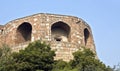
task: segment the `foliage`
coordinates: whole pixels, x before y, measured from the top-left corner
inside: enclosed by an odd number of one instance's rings
[[[11,52],[9,48],[7,47],[9,46],[4,45],[3,48],[0,48],[0,71],[113,71],[110,67],[106,67],[106,65],[101,62],[99,62],[101,61],[95,58],[95,54],[89,49],[85,49],[85,46],[82,50],[78,50],[78,51],[73,53],[74,59],[69,62],[66,62],[62,60],[54,60],[55,52],[51,50],[50,46],[45,44],[46,43],[43,43],[39,41],[35,41],[35,42],[29,44],[24,50],[20,50],[18,54],[17,52],[11,53]],[[117,71],[119,70],[114,70]]]
[[[8,45],[4,44],[0,47],[0,71],[2,71],[2,68],[3,70],[6,66],[7,65],[11,64],[12,62],[12,57],[10,56],[11,54],[11,50]]]
[[[50,47],[44,43],[39,42],[41,41],[35,41],[37,42],[30,43],[27,48],[24,49],[26,50],[20,50],[19,53],[13,53],[11,56],[13,57],[13,61],[14,63],[8,65],[1,71],[43,71],[41,70],[46,71],[50,71],[52,69],[52,65],[54,61],[54,58],[53,58],[55,55],[54,51],[51,51]]]
[[[109,69],[104,65],[106,64],[104,64],[97,59],[95,59],[95,54],[89,49],[85,49],[85,47],[82,51],[80,50],[74,53],[73,52],[74,59],[70,61],[70,66],[71,64],[72,68],[78,68],[79,70],[80,71],[110,71],[110,69]]]
[[[77,71],[79,70],[73,69],[71,68],[70,64],[62,60],[57,60],[56,62],[55,60],[52,71]]]
[[[6,57],[7,57],[7,54],[8,56],[11,52],[11,51],[8,45],[4,44],[3,44],[1,48],[0,46],[0,56],[1,58]]]

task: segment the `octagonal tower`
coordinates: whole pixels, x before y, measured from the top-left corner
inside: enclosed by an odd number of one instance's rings
[[[86,48],[90,48],[94,53],[96,52],[92,32],[90,27],[86,22],[81,19],[77,17],[71,16],[61,15],[53,14],[39,13],[41,14],[37,14],[21,18],[8,22],[6,25],[2,26],[0,26],[0,45],[4,43],[9,45],[14,50],[12,51],[17,51],[24,48],[26,46],[31,42],[38,40],[44,41],[50,44],[51,48],[54,50],[56,50],[56,55],[55,59],[63,59],[65,61],[70,61],[68,60],[73,59],[72,53],[76,51],[82,47],[80,46],[85,46]]]

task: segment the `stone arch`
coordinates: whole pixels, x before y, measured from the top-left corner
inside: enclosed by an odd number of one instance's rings
[[[61,21],[54,23],[51,27],[51,35],[53,40],[58,41],[68,42],[70,40],[69,36],[70,38],[70,26],[67,24]]]
[[[89,46],[91,44],[92,38],[92,37],[88,29],[86,27],[84,30],[84,40],[85,46]]]
[[[31,24],[27,22],[23,22],[22,24],[18,26],[16,33],[17,33],[16,37],[17,37],[16,43],[18,44],[19,43],[28,42],[26,41],[31,41],[32,27],[32,25]]]

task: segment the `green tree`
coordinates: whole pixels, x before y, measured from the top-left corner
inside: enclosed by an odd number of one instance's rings
[[[54,58],[55,54],[53,50],[52,52],[50,46],[45,44],[46,43],[41,43],[40,41],[36,41],[34,42],[29,44],[28,47],[25,48],[25,50],[20,50],[19,53],[14,52],[11,56],[13,57],[13,63],[8,65],[6,65],[6,67],[1,71],[50,71],[52,69],[52,65],[54,62]]]
[[[70,61],[70,64],[72,68],[76,68],[80,71],[111,71],[110,68],[107,68],[106,65],[101,62],[99,61],[101,60],[95,59],[95,54],[89,49],[82,48],[84,49],[82,50],[78,50],[77,52],[73,53],[74,59]]]
[[[9,46],[5,44],[3,44],[0,48],[0,71],[2,71],[2,69],[5,69],[6,65],[8,65],[12,63],[13,62],[12,59],[11,54],[11,50]]]
[[[72,68],[69,63],[62,60],[56,60],[54,63],[52,71],[78,71],[78,69],[77,68],[73,69]]]

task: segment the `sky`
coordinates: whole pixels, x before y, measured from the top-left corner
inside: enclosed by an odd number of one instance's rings
[[[58,14],[75,16],[81,18],[85,21],[91,26],[94,39],[96,47],[97,54],[100,60],[107,65],[113,67],[113,65],[117,65],[120,61],[120,41],[120,0],[0,0],[0,25],[4,25],[8,22],[15,19],[20,18],[31,15],[39,13],[45,13]]]

